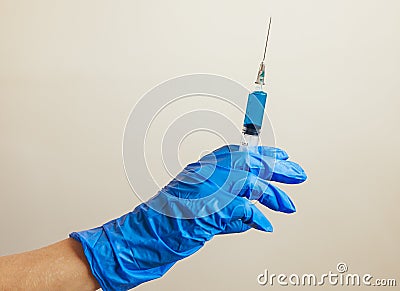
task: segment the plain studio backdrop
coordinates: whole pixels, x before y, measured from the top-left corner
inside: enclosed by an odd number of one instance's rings
[[[0,0],[0,256],[34,249],[66,238],[71,231],[95,227],[132,209],[140,202],[129,186],[124,173],[121,147],[125,123],[132,108],[145,92],[165,80],[181,75],[200,72],[225,76],[250,87],[254,81],[263,49],[268,17],[273,17],[267,61],[268,114],[274,128],[276,144],[304,167],[309,177],[304,185],[282,186],[291,196],[297,207],[297,214],[286,215],[263,209],[276,229],[271,235],[251,230],[245,234],[217,237],[196,254],[178,263],[163,278],[140,286],[136,290],[259,290],[281,286],[258,286],[257,276],[266,269],[273,273],[298,274],[335,272],[338,262],[346,262],[351,273],[370,273],[376,278],[397,278],[399,284],[400,236],[399,222],[400,104],[399,84],[400,80],[400,2],[395,0],[311,1],[100,1]],[[215,136],[200,132],[183,143],[179,154],[183,164],[200,156],[201,147],[216,143]],[[216,102],[206,104],[217,111],[225,108]]]

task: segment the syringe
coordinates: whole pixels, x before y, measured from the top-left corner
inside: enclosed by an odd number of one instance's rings
[[[241,150],[255,151],[259,143],[259,136],[262,124],[267,96],[267,93],[263,90],[262,86],[265,85],[265,60],[267,49],[268,41],[272,18],[270,16],[269,21],[268,29],[264,51],[263,58],[260,65],[255,83],[255,88],[253,92],[248,95],[247,105],[246,110],[243,127],[243,134],[241,144]]]

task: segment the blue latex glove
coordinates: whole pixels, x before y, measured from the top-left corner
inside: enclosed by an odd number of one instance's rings
[[[127,290],[147,281],[161,277],[179,260],[189,256],[198,250],[215,235],[243,232],[251,228],[267,232],[272,232],[272,225],[262,213],[248,198],[257,199],[260,203],[273,210],[290,213],[295,211],[294,204],[284,192],[268,182],[273,181],[290,184],[297,184],[306,180],[306,174],[298,164],[287,160],[288,156],[284,151],[269,147],[258,147],[258,153],[239,151],[239,146],[233,145],[223,147],[189,165],[155,196],[146,203],[142,203],[131,212],[100,227],[82,232],[74,232],[70,236],[81,243],[93,274],[97,279],[103,290]]]

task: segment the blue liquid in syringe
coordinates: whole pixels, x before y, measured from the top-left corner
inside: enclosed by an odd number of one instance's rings
[[[247,130],[250,135],[252,130],[257,132],[252,134],[258,134],[262,126],[263,119],[265,106],[267,97],[267,93],[262,91],[256,91],[249,94],[247,102],[246,112],[244,122],[244,126],[245,130]]]

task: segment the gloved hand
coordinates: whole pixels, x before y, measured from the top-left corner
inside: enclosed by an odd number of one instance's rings
[[[147,281],[161,277],[179,260],[189,256],[198,250],[215,235],[242,232],[252,228],[267,232],[272,232],[272,225],[262,213],[248,198],[257,200],[270,209],[287,213],[295,212],[295,208],[289,197],[281,190],[268,182],[273,181],[290,184],[297,184],[306,180],[306,174],[298,164],[287,160],[288,156],[284,151],[269,147],[257,147],[258,152],[239,151],[239,146],[232,145],[223,147],[205,156],[195,163],[190,164],[173,180],[146,203],[142,203],[131,212],[100,227],[82,232],[75,232],[69,235],[81,243],[92,271],[103,290],[127,290]]]

